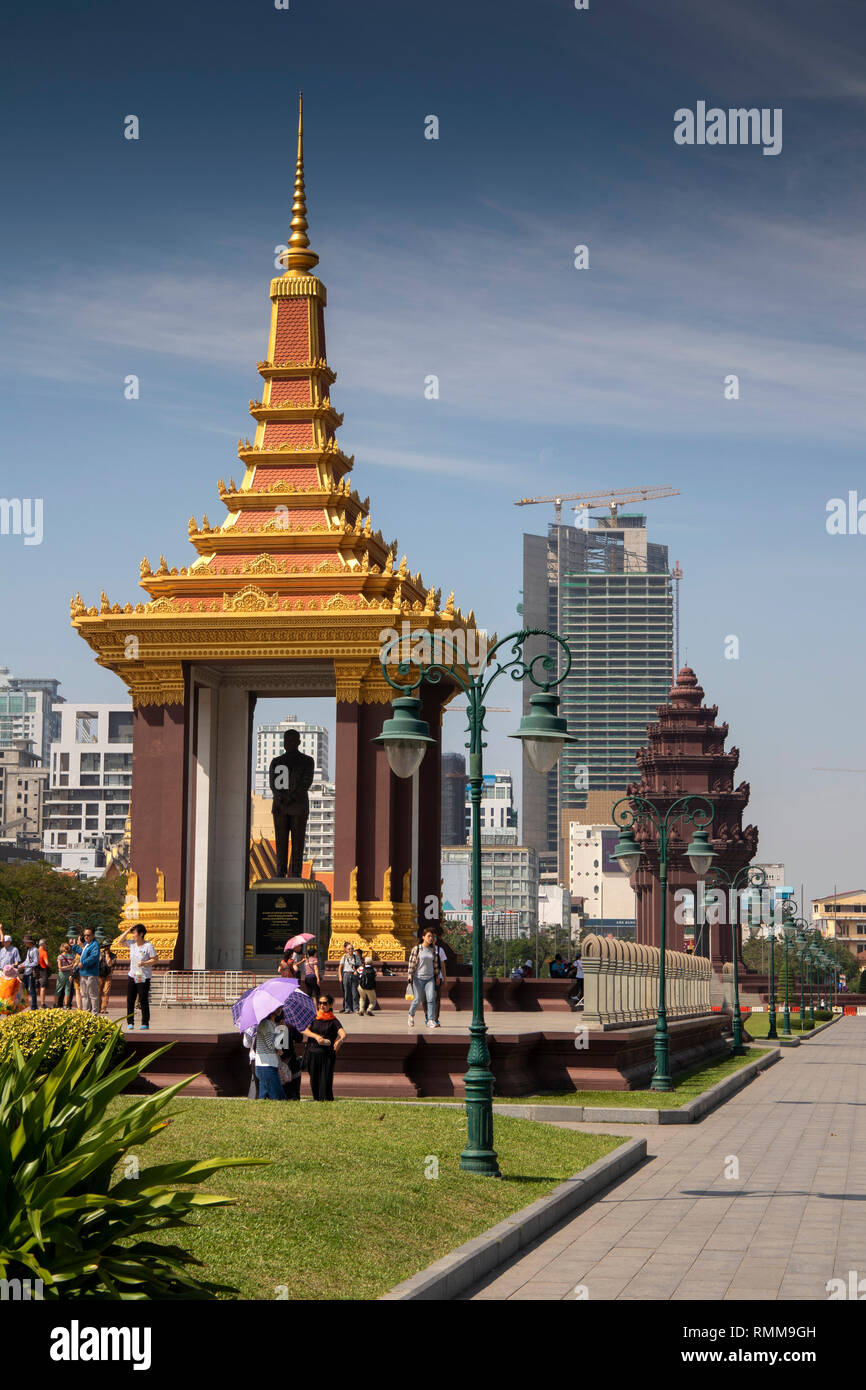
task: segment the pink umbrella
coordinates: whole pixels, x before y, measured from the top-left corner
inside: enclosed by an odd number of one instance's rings
[[[308,942],[315,939],[314,934],[308,933],[301,933],[288,940],[285,944],[284,951],[288,951],[303,945]]]

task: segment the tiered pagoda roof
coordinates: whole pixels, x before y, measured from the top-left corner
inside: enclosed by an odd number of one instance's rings
[[[271,282],[272,315],[267,359],[257,364],[263,383],[260,399],[249,401],[254,436],[238,441],[241,481],[219,479],[217,490],[227,515],[216,525],[206,515],[188,520],[188,536],[198,556],[190,565],[170,567],[163,555],[154,569],[145,557],[140,566],[140,584],[150,599],[135,605],[112,603],[103,591],[99,607],[87,606],[79,593],[71,601],[71,622],[97,651],[99,663],[114,669],[130,686],[135,704],[160,703],[179,690],[177,661],[226,654],[225,622],[255,612],[276,621],[339,616],[344,638],[350,639],[353,618],[373,619],[376,631],[409,617],[420,628],[449,623],[464,629],[474,627],[474,615],[455,608],[453,592],[441,608],[441,591],[410,571],[405,555],[398,561],[398,543],[374,529],[369,497],[361,497],[351,481],[354,460],[336,441],[343,417],[333,406],[329,392],[337,377],[326,360],[324,317],[326,288],[312,272],[319,258],[309,245],[304,179],[302,106],[301,102],[291,236],[282,259],[286,272]],[[248,640],[237,654],[242,657],[308,655],[316,634],[289,620],[275,648],[273,630],[261,652]],[[370,632],[353,647],[352,640],[330,642],[335,656],[372,652]],[[169,644],[153,640],[153,625],[172,621]],[[224,627],[222,637],[213,632],[214,619]],[[130,649],[129,636],[140,639],[141,646]]]

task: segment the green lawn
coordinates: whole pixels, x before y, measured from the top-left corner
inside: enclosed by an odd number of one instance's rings
[[[165,1234],[169,1243],[182,1243],[206,1264],[205,1278],[236,1286],[242,1299],[372,1299],[552,1189],[566,1178],[615,1149],[624,1140],[563,1130],[524,1120],[496,1118],[495,1141],[504,1182],[461,1173],[457,1162],[467,1136],[463,1111],[420,1109],[346,1101],[333,1104],[256,1102],[242,1100],[178,1099],[170,1126],[147,1145],[140,1156],[142,1165],[215,1155],[269,1157],[272,1166],[228,1171],[211,1178],[203,1189],[238,1197],[237,1206],[198,1214],[187,1230]],[[433,1169],[437,1159],[439,1178],[424,1176]]]
[[[762,1039],[768,1036],[770,1020],[770,1013],[752,1014],[744,1023],[749,1034],[753,1037]],[[791,1030],[792,1034],[798,1034],[802,1031],[807,1033],[811,1031],[808,1021],[808,1012],[805,1019],[806,1025],[801,1031],[799,1014],[790,1016]],[[776,1016],[777,1032],[781,1034],[783,1026],[783,1015],[780,1011]]]
[[[510,1097],[495,1096],[494,1101],[503,1104],[524,1105],[571,1105],[589,1107],[628,1107],[658,1109],[680,1108],[720,1081],[755,1060],[756,1056],[768,1050],[763,1048],[752,1048],[746,1056],[728,1058],[716,1064],[688,1071],[674,1078],[672,1092],[656,1092],[649,1090],[617,1091],[574,1091]],[[454,1097],[441,1097],[436,1099],[454,1101]]]

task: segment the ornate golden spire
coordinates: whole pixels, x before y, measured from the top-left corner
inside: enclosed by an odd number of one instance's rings
[[[288,252],[284,254],[283,261],[290,275],[301,275],[310,273],[319,260],[318,255],[311,250],[307,230],[308,226],[305,193],[303,154],[303,97],[301,91],[299,99],[298,147],[292,211],[291,230]]]

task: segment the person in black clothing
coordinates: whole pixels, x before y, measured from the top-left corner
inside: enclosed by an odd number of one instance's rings
[[[316,1019],[302,1032],[306,1041],[304,1065],[309,1075],[313,1098],[317,1101],[334,1101],[333,1082],[336,1056],[347,1034],[333,1014],[333,996],[324,993],[320,998]]]

